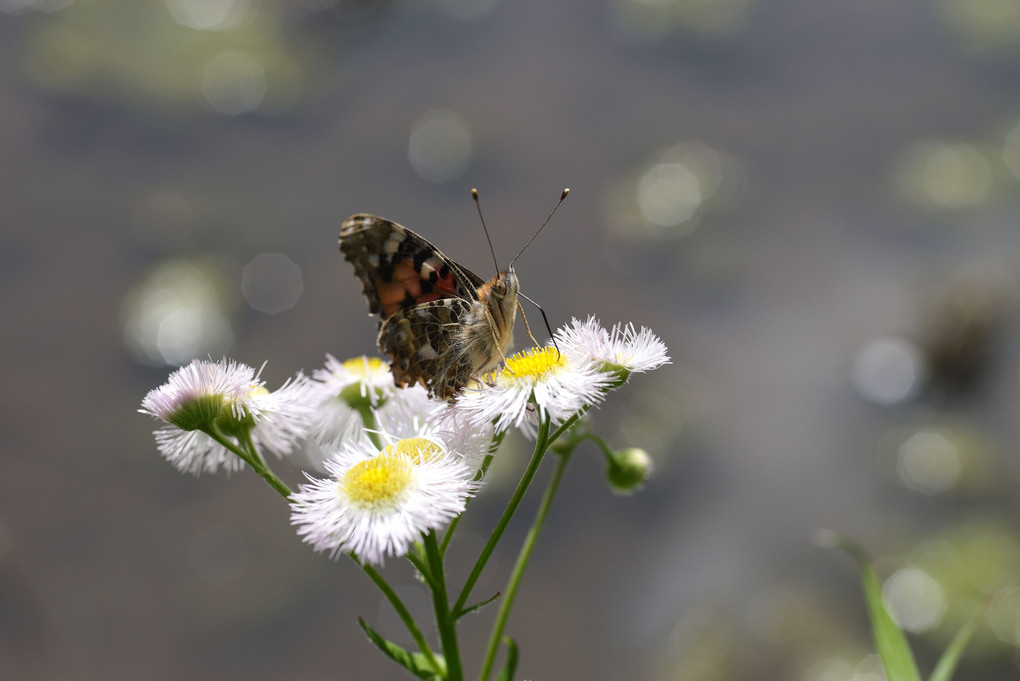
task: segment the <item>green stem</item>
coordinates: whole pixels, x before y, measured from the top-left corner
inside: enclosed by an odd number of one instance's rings
[[[357,408],[362,420],[366,434],[377,449],[382,450],[382,445],[378,431],[378,425],[373,408],[366,404]]]
[[[578,436],[576,444],[586,440],[594,442],[600,449],[608,462],[613,460],[613,452],[603,438],[593,433],[585,433],[585,434]]]
[[[426,555],[432,577],[432,595],[438,633],[442,647],[447,669],[446,681],[463,681],[463,674],[456,631],[456,618],[452,616],[449,607],[444,573],[443,558],[440,553],[435,531],[431,531],[423,537]]]
[[[360,561],[352,554],[355,561],[383,593],[401,619],[420,650],[437,674],[441,674],[443,670],[441,663],[437,660],[426,640],[411,614],[394,590],[372,566]]]
[[[479,481],[483,480],[492,462],[494,455],[501,445],[505,437],[506,431],[495,434],[489,445],[487,454],[483,460],[474,480]],[[453,519],[444,534],[440,547],[440,552],[444,557],[460,520],[463,516],[463,512]],[[467,505],[469,505],[474,497],[467,499]]]
[[[535,449],[527,468],[507,506],[477,560],[453,608],[453,617],[459,617],[472,590],[494,549],[521,502],[537,471],[551,442],[549,438],[549,424],[548,419],[541,419],[539,426]]]
[[[292,492],[279,478],[274,475],[258,454],[250,437],[245,438],[248,452],[234,444],[213,425],[202,431],[219,444],[238,456],[246,463],[275,490],[286,500],[290,499]]]
[[[489,677],[507,621],[526,568],[545,522],[570,458],[569,454],[560,456],[538,510],[534,522],[527,535],[500,603],[500,607],[490,636],[481,671],[478,677],[480,681],[487,681]]]

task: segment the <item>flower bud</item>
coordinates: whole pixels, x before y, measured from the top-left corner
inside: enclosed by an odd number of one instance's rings
[[[616,451],[608,460],[607,471],[607,477],[611,490],[618,495],[628,495],[638,490],[650,476],[654,467],[651,458],[643,449],[631,447]]]

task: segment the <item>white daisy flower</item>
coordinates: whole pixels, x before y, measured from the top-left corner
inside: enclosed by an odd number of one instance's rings
[[[610,371],[623,371],[625,377],[628,373],[649,371],[670,362],[665,344],[646,327],[636,330],[630,322],[624,326],[617,324],[610,331],[602,327],[594,316],[583,322],[575,318],[568,325],[558,329],[554,336],[557,344],[565,353],[580,361],[591,361]]]
[[[481,484],[473,480],[477,470],[467,462],[479,456],[473,449],[486,444],[474,438],[453,437],[445,439],[432,435],[396,440],[377,453],[361,443],[349,445],[332,456],[324,465],[332,477],[325,479],[309,478],[309,484],[302,485],[291,501],[291,521],[300,536],[317,551],[327,551],[333,559],[343,552],[352,552],[358,559],[380,566],[386,557],[404,555],[423,533],[441,528],[464,510],[467,500]]]
[[[157,449],[175,468],[182,472],[197,475],[204,473],[214,473],[221,470],[231,473],[241,470],[245,465],[242,459],[201,431],[195,430],[187,431],[171,426],[166,426],[154,432]]]
[[[162,419],[168,423],[155,432],[157,447],[163,456],[181,471],[196,474],[224,469],[230,472],[244,467],[241,459],[206,433],[217,432],[235,441],[250,437],[257,451],[267,450],[280,457],[290,453],[300,439],[305,437],[311,424],[312,411],[303,401],[307,379],[301,374],[274,392],[268,391],[253,368],[224,359],[216,363],[197,360],[173,373],[166,384],[150,392],[143,400],[141,411]]]
[[[488,385],[463,391],[455,405],[476,428],[491,423],[497,432],[529,424],[529,414],[550,418],[552,422],[561,422],[576,414],[583,408],[598,403],[613,381],[612,376],[600,372],[589,362],[581,362],[565,353],[561,353],[552,345],[523,351],[508,357],[502,371],[485,377]]]
[[[364,438],[365,416],[376,421],[374,426],[385,430],[387,424],[407,416],[427,416],[435,407],[435,403],[429,399],[425,390],[419,386],[401,389],[396,386],[388,363],[379,358],[360,356],[342,362],[327,354],[325,368],[314,371],[308,386],[308,402],[314,405],[315,413],[311,434],[318,443],[327,445]]]
[[[314,414],[312,406],[306,402],[308,378],[300,371],[293,379],[289,379],[277,390],[270,392],[263,387],[253,390],[247,397],[245,409],[254,409],[255,425],[251,432],[251,436],[257,448],[260,452],[264,449],[281,458],[291,453],[299,442],[307,437],[311,428]]]
[[[193,430],[209,424],[219,417],[225,404],[232,403],[248,392],[263,385],[254,368],[225,358],[219,361],[195,360],[171,373],[166,383],[150,391],[143,399],[141,413],[149,414],[183,430]]]

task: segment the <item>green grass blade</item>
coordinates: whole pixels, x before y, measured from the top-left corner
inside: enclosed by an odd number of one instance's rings
[[[881,659],[889,681],[921,681],[921,677],[905,635],[892,619],[884,603],[880,582],[869,562],[860,561],[861,576],[874,639],[877,651]]]
[[[825,530],[818,533],[815,540],[821,545],[842,550],[850,555],[858,562],[866,604],[876,648],[883,665],[888,681],[921,681],[921,677],[905,635],[891,617],[884,601],[880,582],[863,549],[850,539],[837,533]]]
[[[943,653],[930,677],[929,681],[949,681],[965,649],[980,623],[986,618],[990,604],[990,600],[986,605],[973,614],[961,627]]]

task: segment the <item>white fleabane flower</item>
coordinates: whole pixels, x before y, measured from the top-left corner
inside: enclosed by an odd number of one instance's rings
[[[171,374],[166,384],[152,391],[143,399],[141,411],[162,419],[168,424],[154,432],[158,451],[182,472],[197,474],[223,469],[229,472],[243,468],[243,462],[232,452],[214,439],[210,433],[219,435],[243,446],[244,440],[250,438],[257,451],[267,450],[279,457],[289,454],[300,439],[305,437],[311,424],[312,410],[303,401],[307,379],[300,374],[276,391],[270,393],[252,367],[224,359],[218,362],[196,360]]]
[[[590,363],[580,362],[552,346],[524,350],[508,357],[502,372],[485,377],[488,385],[466,390],[458,398],[456,406],[476,428],[491,423],[497,432],[524,425],[529,432],[530,415],[549,418],[553,423],[564,421],[584,408],[600,401],[614,380],[612,376],[600,372]]]
[[[309,483],[302,486],[291,498],[291,521],[300,536],[316,550],[328,552],[333,558],[348,551],[367,563],[381,566],[386,556],[403,556],[423,533],[441,528],[464,510],[467,500],[481,484],[473,480],[477,469],[468,462],[480,455],[470,450],[486,444],[476,438],[420,436],[396,440],[380,451],[374,451],[362,443],[349,445],[326,461],[325,466],[331,477],[320,479],[309,476]]]
[[[567,354],[579,361],[591,361],[610,371],[623,371],[627,373],[649,371],[670,362],[665,344],[646,327],[636,330],[632,324],[622,325],[617,323],[610,331],[601,326],[594,316],[583,322],[575,318],[566,326],[560,328],[554,335],[557,345]]]
[[[242,459],[201,431],[187,431],[171,426],[166,426],[154,432],[157,449],[175,468],[182,472],[197,475],[201,473],[214,473],[221,470],[231,473],[242,469],[245,465]]]
[[[300,371],[295,378],[287,380],[280,388],[271,392],[261,387],[252,391],[247,397],[244,409],[252,409],[255,416],[255,425],[251,432],[251,436],[258,450],[266,449],[281,458],[291,453],[299,442],[308,436],[314,414],[312,407],[306,402],[308,378]]]
[[[183,430],[194,430],[215,420],[222,411],[224,404],[233,402],[253,389],[264,385],[254,368],[225,358],[219,361],[195,360],[171,373],[166,383],[150,391],[143,399],[141,413],[149,414]]]
[[[420,385],[402,389],[396,386],[388,363],[378,358],[361,356],[342,362],[327,354],[325,368],[314,371],[308,386],[308,402],[314,406],[315,414],[311,434],[319,444],[338,444],[343,441],[363,439],[366,417],[373,421],[384,421],[370,425],[385,429],[386,423],[409,416],[426,416],[435,406]]]

